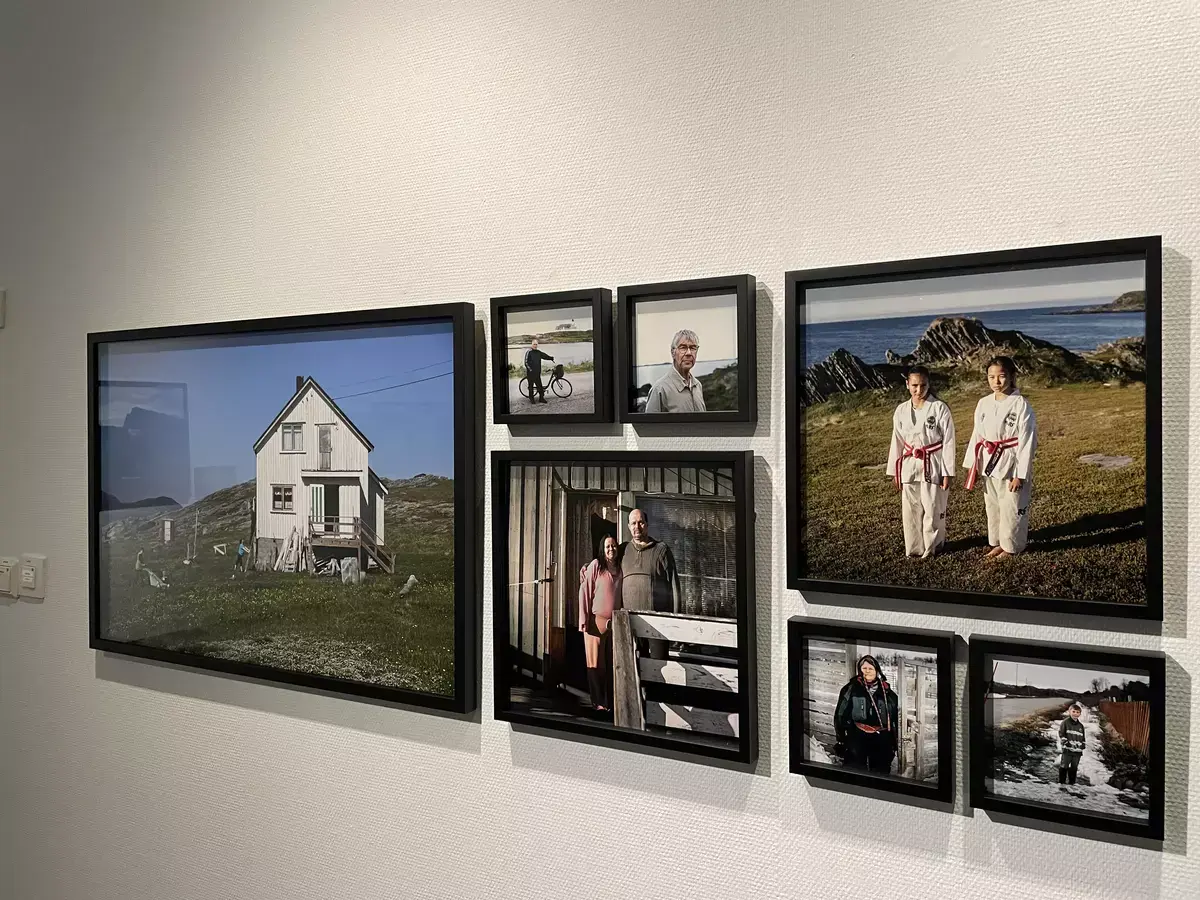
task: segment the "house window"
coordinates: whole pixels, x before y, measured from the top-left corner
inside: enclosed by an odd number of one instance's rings
[[[285,452],[299,452],[303,450],[302,429],[302,424],[298,423],[292,424],[284,424],[281,426],[282,442],[282,450]]]
[[[272,505],[272,509],[276,511],[292,511],[293,507],[293,486],[273,486]]]

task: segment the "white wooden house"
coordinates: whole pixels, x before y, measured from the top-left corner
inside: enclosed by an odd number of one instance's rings
[[[316,559],[357,555],[364,570],[372,562],[390,572],[392,559],[384,550],[384,507],[388,489],[369,466],[369,454],[375,447],[313,378],[297,377],[295,392],[253,446],[256,457],[256,556],[258,568],[270,568],[290,541],[299,541]]]

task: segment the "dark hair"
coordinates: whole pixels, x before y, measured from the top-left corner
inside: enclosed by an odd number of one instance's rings
[[[998,355],[989,359],[985,367],[985,374],[991,367],[996,366],[1003,368],[1008,377],[1010,384],[1015,386],[1017,379],[1017,368],[1014,360],[1010,357],[1002,355]]]
[[[915,365],[908,368],[905,372],[905,378],[906,382],[911,376],[915,374],[924,376],[928,382],[931,380],[931,374],[928,368],[923,365]]]
[[[616,545],[617,553],[616,559],[619,563],[621,546],[619,539],[615,535],[609,534],[605,534],[600,540],[596,552],[596,559],[603,566],[605,562],[605,557],[604,550],[606,541],[612,539]]]

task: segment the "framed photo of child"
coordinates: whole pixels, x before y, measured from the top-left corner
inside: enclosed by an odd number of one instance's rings
[[[1162,620],[1161,242],[1159,237],[1139,238],[787,273],[786,371],[789,586],[800,590]]]
[[[954,634],[950,632],[901,629],[798,616],[788,622],[789,725],[790,771],[823,782],[841,782],[948,803],[954,798]]]
[[[757,419],[755,278],[750,274],[619,287],[617,306],[617,413],[621,422],[667,424],[685,426],[710,423],[754,423]]]
[[[969,801],[973,807],[1096,831],[1138,836],[1160,842],[1164,832],[1165,656],[1161,654],[1037,642],[1020,642],[973,636],[970,641],[968,694],[970,751]]]

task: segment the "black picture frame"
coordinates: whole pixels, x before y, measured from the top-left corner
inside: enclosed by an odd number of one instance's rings
[[[754,589],[754,560],[753,453],[749,451],[652,451],[591,451],[573,452],[524,450],[491,452],[492,499],[494,718],[550,735],[557,733],[601,738],[625,747],[672,752],[697,761],[720,760],[736,764],[753,764],[758,754],[757,690],[756,680],[757,664]],[[719,746],[688,739],[682,731],[661,732],[643,731],[570,717],[532,713],[513,708],[511,688],[517,669],[546,667],[547,657],[526,654],[511,645],[509,629],[509,526],[510,492],[513,465],[525,467],[557,466],[570,468],[572,476],[606,478],[603,467],[649,470],[657,469],[733,469],[729,487],[733,495],[737,568],[736,585],[738,691],[735,707],[739,720],[736,746]],[[576,595],[579,589],[573,580],[570,587]],[[621,489],[620,484],[612,484],[613,493]]]
[[[790,589],[917,602],[929,601],[1049,612],[1162,621],[1163,615],[1162,410],[1161,340],[1162,312],[1161,236],[1139,237],[786,272],[785,279],[785,409],[787,509],[787,584]],[[1146,459],[1145,533],[1147,549],[1145,605],[1109,603],[1066,598],[835,580],[807,576],[802,549],[807,545],[805,511],[806,507],[804,405],[801,399],[801,375],[809,365],[805,357],[805,292],[820,288],[1071,266],[1138,259],[1145,262],[1145,435]]]
[[[969,720],[969,759],[968,800],[970,806],[1037,822],[1046,822],[1075,827],[1094,834],[1119,834],[1160,842],[1164,839],[1166,719],[1166,657],[1162,652],[1073,645],[1040,641],[1017,641],[973,634],[969,640],[968,700]],[[1045,660],[1047,664],[1072,664],[1109,670],[1135,669],[1147,672],[1150,680],[1150,721],[1148,750],[1150,803],[1146,823],[1140,823],[1128,818],[1029,800],[1006,798],[986,789],[986,780],[991,754],[986,742],[984,697],[990,677],[986,662],[996,657],[1025,661]]]
[[[955,634],[947,631],[894,628],[803,616],[793,616],[788,621],[789,749],[789,770],[819,782],[836,782],[948,804],[953,802],[956,784],[955,761],[955,738],[956,734],[954,666]],[[900,777],[869,774],[840,766],[806,760],[803,749],[807,738],[808,711],[804,702],[806,682],[804,668],[807,658],[807,642],[814,638],[926,647],[936,654],[938,735],[937,759],[938,779],[934,785]]]
[[[94,650],[356,698],[380,700],[415,709],[466,715],[478,707],[479,695],[481,607],[480,603],[479,528],[481,496],[476,477],[482,466],[482,448],[476,408],[478,380],[475,307],[467,302],[427,305],[88,333],[87,337],[89,517],[89,647]],[[453,335],[454,525],[454,693],[431,693],[207,656],[107,638],[102,635],[100,540],[101,444],[98,417],[100,397],[99,348],[117,342],[270,335],[274,333],[361,326],[451,323]]]
[[[637,424],[680,424],[735,423],[754,424],[757,420],[756,299],[756,279],[752,274],[737,275],[618,287],[617,307],[617,380],[616,403],[619,421]],[[633,374],[637,303],[648,301],[710,296],[716,294],[735,294],[737,307],[737,410],[678,413],[648,413],[632,409],[636,386]]]
[[[587,289],[491,298],[492,337],[491,342],[493,400],[493,419],[496,424],[525,425],[608,423],[613,421],[612,346],[613,332],[612,292],[604,288]],[[585,304],[591,305],[593,321],[594,411],[589,413],[549,413],[530,416],[511,412],[508,404],[507,347],[507,313]]]

